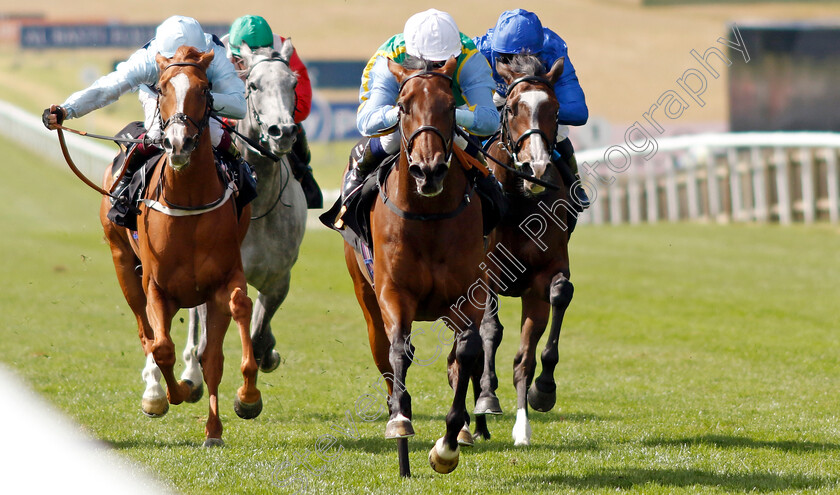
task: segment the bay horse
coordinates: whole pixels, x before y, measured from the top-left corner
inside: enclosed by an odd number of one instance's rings
[[[287,39],[278,50],[268,47],[251,50],[244,42],[240,49],[240,56],[245,66],[244,71],[246,90],[247,116],[237,123],[237,131],[265,147],[281,160],[276,162],[238,139],[239,149],[257,175],[257,197],[251,203],[253,215],[249,228],[241,247],[242,261],[248,283],[258,291],[253,310],[250,329],[255,359],[263,372],[272,372],[280,363],[280,356],[274,348],[275,341],[270,321],[289,293],[292,268],[297,259],[304,234],[307,214],[306,200],[299,182],[293,179],[288,155],[296,139],[296,125],[294,121],[297,77],[288,64],[294,49],[291,40]],[[183,359],[194,363],[192,356],[201,355],[204,333],[204,308],[190,309],[188,339]],[[188,368],[183,375],[188,376]]]
[[[497,62],[496,69],[508,85],[506,101],[501,114],[501,131],[498,140],[488,143],[490,156],[537,179],[558,185],[556,191],[522,179],[495,163],[490,164],[511,202],[509,213],[496,228],[491,238],[487,264],[489,282],[496,294],[522,298],[520,346],[514,358],[514,386],[517,393],[517,412],[512,434],[515,445],[529,445],[532,438],[527,405],[544,413],[551,410],[556,400],[556,385],[552,374],[559,360],[558,340],[565,312],[571,301],[574,289],[570,279],[568,247],[570,215],[575,214],[565,186],[550,158],[557,133],[558,102],[553,88],[563,71],[564,58],[558,59],[547,73],[541,61],[535,56],[520,54],[513,57],[509,63]],[[482,374],[473,376],[473,386],[476,397],[476,438],[490,439],[485,414],[502,414],[495,392],[498,382],[495,370],[495,355],[502,338],[503,329],[496,312],[487,310],[481,323],[481,332],[485,360]],[[535,382],[536,350],[552,313],[548,341],[541,355],[542,372]],[[495,301],[488,303],[488,308],[497,308],[497,295]]]
[[[244,382],[237,392],[233,407],[242,418],[254,418],[261,412],[262,402],[256,383],[257,366],[248,329],[252,309],[241,261],[240,245],[248,229],[249,207],[245,206],[241,221],[232,198],[233,185],[222,181],[217,170],[208,128],[212,99],[206,73],[214,52],[203,53],[191,47],[181,46],[171,59],[158,54],[156,60],[159,70],[159,111],[165,151],[152,174],[139,208],[138,230],[133,233],[110,222],[106,215],[111,206],[106,196],[101,203],[100,218],[112,255],[117,277],[123,293],[137,320],[139,337],[147,360],[143,375],[146,386],[141,406],[144,413],[153,417],[165,415],[170,404],[199,400],[202,374],[178,382],[172,370],[177,356],[170,336],[171,320],[179,309],[207,304],[207,344],[200,363],[209,394],[209,413],[205,430],[205,446],[222,445],[222,425],[219,418],[218,390],[223,368],[223,340],[232,317],[238,327],[242,346],[241,370]],[[115,179],[109,166],[105,173],[104,186],[108,191]],[[166,394],[159,383],[161,373],[167,384]],[[142,276],[134,270],[139,263],[142,267]]]
[[[352,246],[345,242],[345,260],[354,284],[354,289],[367,323],[369,340],[374,360],[387,385],[390,416],[385,429],[385,438],[404,439],[413,435],[411,399],[405,385],[406,375],[414,353],[411,337],[412,321],[435,321],[447,324],[455,333],[453,347],[448,357],[448,378],[455,395],[446,420],[446,434],[436,441],[429,454],[430,466],[439,473],[448,473],[456,468],[459,458],[459,443],[472,444],[465,401],[472,369],[480,363],[481,343],[478,328],[484,309],[468,304],[458,307],[458,300],[466,295],[472,286],[486,278],[479,268],[484,256],[481,206],[479,200],[469,201],[473,186],[453,148],[455,124],[455,101],[452,88],[452,77],[457,61],[452,57],[442,67],[401,65],[389,60],[389,68],[400,85],[398,104],[400,116],[397,126],[401,136],[400,155],[393,171],[380,186],[380,195],[371,208],[371,229],[373,241],[373,283],[368,282]],[[442,324],[437,329],[448,332]]]

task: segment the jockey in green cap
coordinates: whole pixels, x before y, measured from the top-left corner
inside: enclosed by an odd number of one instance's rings
[[[293,157],[290,161],[294,175],[300,182],[310,208],[319,208],[323,205],[320,189],[313,176],[310,164],[311,156],[302,122],[310,114],[312,95],[312,89],[307,69],[295,50],[289,61],[289,66],[297,76],[297,84],[295,88],[296,105],[293,117],[298,129],[297,136],[292,151]],[[246,15],[236,19],[232,24],[229,34],[223,37],[222,41],[227,45],[229,58],[237,69],[244,69],[240,55],[240,48],[244,42],[252,51],[262,47],[280,48],[286,39],[274,33],[268,23],[263,17],[255,15]]]

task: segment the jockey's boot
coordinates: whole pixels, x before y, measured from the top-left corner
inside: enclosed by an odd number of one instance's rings
[[[345,177],[341,192],[341,200],[342,204],[346,203],[348,198],[360,189],[366,177],[382,163],[389,155],[382,147],[378,137],[371,138],[363,137],[351,151],[349,169]]]
[[[569,197],[572,202],[574,208],[579,212],[581,212],[590,206],[590,201],[586,192],[582,186],[578,172],[578,168],[573,148],[568,138],[556,144],[555,150],[552,154],[552,160],[555,164],[559,172],[564,183],[569,189]]]
[[[112,204],[118,203],[122,206],[128,205],[130,201],[128,187],[135,173],[147,159],[160,151],[154,145],[142,143],[135,143],[129,150],[126,157],[125,170],[119,182],[114,186],[112,195],[118,199],[112,199]],[[145,133],[139,136],[139,139],[144,139]]]
[[[311,160],[311,153],[308,145],[308,141],[303,126],[298,125],[298,134],[289,157],[289,161],[293,175],[300,183],[306,199],[308,209],[318,209],[323,208],[323,198],[321,190],[314,178],[310,164]]]

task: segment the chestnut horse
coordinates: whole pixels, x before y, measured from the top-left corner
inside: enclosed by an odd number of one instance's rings
[[[456,468],[459,457],[459,442],[472,445],[472,438],[465,424],[468,419],[465,400],[473,368],[480,365],[481,341],[478,328],[484,309],[466,303],[458,308],[458,300],[466,295],[472,286],[486,277],[479,268],[484,256],[481,204],[478,200],[469,201],[473,186],[459,160],[453,157],[453,141],[455,125],[455,101],[451,84],[456,62],[453,57],[440,69],[429,67],[411,69],[389,61],[389,67],[400,85],[398,104],[400,111],[398,127],[402,139],[399,159],[393,171],[381,186],[380,197],[371,207],[371,228],[373,240],[373,286],[367,281],[352,246],[345,243],[345,259],[353,281],[356,295],[365,316],[373,358],[388,387],[390,416],[385,429],[385,438],[402,439],[413,436],[411,399],[405,385],[406,374],[415,351],[410,339],[412,321],[444,321],[455,333],[453,347],[448,359],[449,382],[454,390],[454,399],[446,420],[446,433],[433,446],[429,455],[430,464],[437,472],[448,473]],[[437,329],[447,331],[442,323]]]
[[[219,418],[218,390],[223,368],[223,340],[232,316],[238,327],[242,345],[241,368],[245,384],[236,392],[235,409],[242,418],[257,417],[262,407],[260,392],[256,387],[257,364],[253,354],[249,330],[252,302],[246,294],[247,288],[240,253],[240,245],[247,231],[250,208],[246,207],[240,219],[231,195],[234,186],[222,181],[216,167],[208,126],[212,100],[206,71],[213,57],[213,52],[204,53],[182,45],[171,59],[158,54],[156,58],[159,69],[159,111],[163,132],[165,153],[157,164],[140,207],[137,235],[108,221],[107,213],[111,206],[106,196],[101,203],[100,216],[106,238],[109,242],[118,280],[128,303],[136,317],[140,339],[146,358],[144,377],[147,387],[142,400],[142,411],[153,418],[167,413],[168,405],[200,398],[201,374],[190,380],[177,381],[173,372],[176,354],[170,335],[171,321],[178,310],[206,303],[208,316],[207,345],[200,361],[209,396],[209,412],[205,432],[205,446],[221,445],[222,426]],[[109,166],[104,181],[106,191],[112,186],[114,179]],[[161,373],[166,381],[166,395],[159,382]],[[135,272],[138,262],[142,267],[142,276]]]
[[[490,285],[497,294],[522,298],[520,347],[514,358],[514,386],[517,393],[517,418],[512,432],[515,445],[530,445],[531,429],[528,419],[528,405],[541,412],[549,411],[556,401],[556,388],[553,373],[558,360],[558,340],[564,314],[573,296],[573,286],[569,279],[568,233],[569,219],[574,212],[559,174],[551,160],[552,149],[556,139],[558,104],[553,87],[563,71],[563,59],[558,60],[547,74],[539,58],[527,55],[515,55],[509,64],[498,62],[496,68],[508,85],[506,102],[501,114],[501,134],[498,140],[489,144],[489,154],[506,165],[546,182],[559,186],[555,191],[520,178],[494,163],[494,172],[511,201],[509,213],[495,229],[488,258]],[[484,414],[502,414],[495,392],[498,382],[495,371],[495,354],[502,337],[503,328],[495,312],[487,311],[481,324],[485,364],[480,380],[475,375],[473,384],[476,400],[476,438],[490,438]],[[532,385],[536,364],[536,349],[553,311],[546,349],[542,353],[542,373]],[[494,300],[487,308],[495,308],[498,302]]]

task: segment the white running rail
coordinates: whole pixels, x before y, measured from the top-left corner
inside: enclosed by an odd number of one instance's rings
[[[609,148],[577,152],[578,164],[601,162],[595,170],[605,178],[615,177],[615,181],[608,185],[601,181],[591,179],[597,198],[581,218],[581,223],[612,224],[667,221],[762,222],[778,222],[784,224],[821,221],[840,222],[840,179],[838,173],[838,154],[840,150],[840,133],[816,132],[750,132],[705,134],[658,139],[657,148],[650,160],[643,160],[642,153],[623,147],[624,152],[632,156],[630,168],[620,173],[612,173],[606,165],[605,156]],[[586,176],[581,165],[581,176]],[[613,159],[620,155],[613,153]]]

